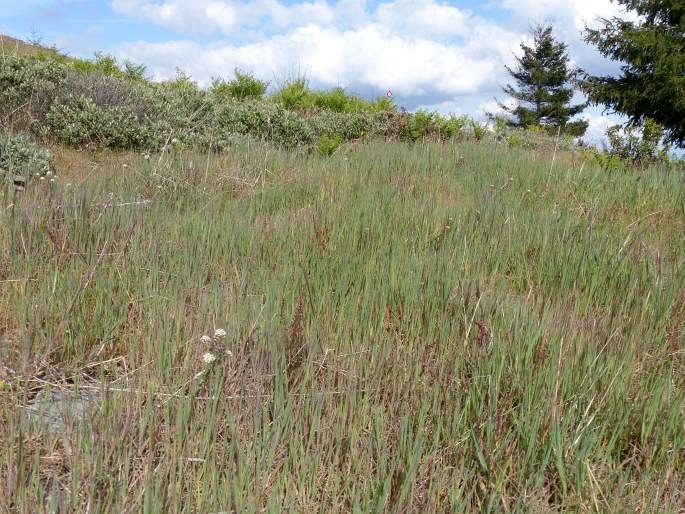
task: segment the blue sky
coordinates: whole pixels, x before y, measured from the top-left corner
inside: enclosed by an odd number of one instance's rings
[[[528,27],[539,22],[552,22],[557,36],[569,45],[569,54],[574,64],[594,73],[611,73],[617,66],[600,57],[595,50],[582,42],[581,32],[585,24],[593,24],[598,16],[621,14],[611,0],[491,0],[486,2],[425,0],[165,0],[0,0],[0,32],[24,39],[37,36],[74,56],[89,57],[97,50],[146,64],[151,75],[160,79],[173,77],[179,67],[203,84],[218,76],[229,76],[235,67],[251,71],[274,84],[288,75],[305,73],[314,87],[340,86],[367,96],[382,95],[390,88],[399,104],[411,109],[422,107],[445,112],[467,113],[479,117],[496,108],[494,97],[504,99],[499,88],[509,80],[503,66],[512,64],[520,42],[528,37]],[[597,140],[611,120],[595,107],[584,114],[591,123],[589,139]]]

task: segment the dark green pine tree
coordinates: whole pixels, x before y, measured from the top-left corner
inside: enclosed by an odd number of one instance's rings
[[[511,108],[498,101],[499,106],[509,114],[509,125],[516,127],[542,127],[554,134],[558,132],[575,136],[583,136],[588,125],[584,119],[572,122],[568,121],[583,110],[587,104],[570,105],[575,90],[571,85],[573,73],[568,67],[567,45],[556,40],[552,34],[552,27],[540,25],[530,30],[534,40],[533,48],[522,43],[523,56],[516,58],[518,65],[515,70],[507,66],[506,69],[515,81],[515,85],[509,84],[502,90],[517,101],[517,107]]]
[[[664,127],[667,142],[685,147],[685,0],[617,0],[617,2],[638,15],[636,21],[627,21],[616,18],[610,20],[602,19],[603,27],[595,30],[586,29],[585,36],[586,41],[597,46],[598,50],[605,56],[622,63],[620,77],[598,76],[586,76],[581,85],[593,104],[605,104],[610,110],[630,116],[630,125],[639,126],[647,119],[652,119]]]

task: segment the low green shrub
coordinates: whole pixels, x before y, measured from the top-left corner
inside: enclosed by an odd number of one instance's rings
[[[289,79],[281,84],[278,90],[271,98],[273,102],[282,106],[289,110],[302,109],[306,109],[312,107],[312,98],[307,79],[303,77],[296,77],[298,78]]]
[[[231,98],[239,100],[249,100],[262,99],[269,84],[258,79],[252,74],[235,68],[233,80],[227,81],[214,79],[209,89],[209,93],[220,100]]]
[[[405,141],[414,142],[423,139],[434,133],[437,133],[439,117],[437,113],[424,110],[419,110],[413,114],[408,114],[406,118],[406,123],[403,128],[402,137]]]
[[[608,141],[607,153],[617,156],[622,160],[632,161],[632,163],[644,165],[656,162],[668,162],[668,146],[659,146],[664,136],[663,126],[650,119],[646,119],[642,126],[638,127],[614,125],[607,130],[606,134]]]
[[[53,60],[40,60],[35,58],[15,56],[0,57],[0,116],[6,126],[19,131],[32,129],[35,124],[40,124],[53,103],[57,94],[62,90],[66,80],[68,69],[65,65]]]
[[[53,105],[46,117],[46,130],[50,137],[63,144],[76,147],[96,146],[113,149],[141,148],[150,143],[148,134],[134,114],[120,107],[101,107],[95,104],[90,98],[83,96],[70,96],[62,103]]]
[[[414,113],[406,115],[406,122],[403,127],[402,134],[402,138],[411,142],[415,142],[422,139],[447,140],[463,136],[471,121],[468,116],[458,116],[450,113],[446,118],[435,112],[423,110],[419,110]]]
[[[342,144],[343,140],[342,136],[338,134],[331,136],[325,134],[320,137],[317,147],[318,153],[323,156],[331,156],[339,147]]]
[[[462,136],[466,127],[468,126],[470,119],[467,115],[458,116],[450,113],[446,118],[438,117],[438,124],[440,139],[447,140],[457,138]]]
[[[11,134],[0,130],[0,175],[6,173],[12,176],[16,174],[21,174],[27,176],[42,175],[54,169],[53,157],[50,152],[37,146],[26,134]]]
[[[488,132],[488,128],[486,124],[479,122],[475,120],[470,120],[470,126],[471,134],[476,141],[480,141],[484,139]]]
[[[346,93],[343,88],[338,87],[328,91],[316,91],[311,94],[312,98],[311,102],[314,106],[324,110],[341,113],[350,113],[365,110],[367,103],[355,95]]]
[[[377,112],[368,112],[342,113],[327,111],[320,111],[308,117],[308,120],[314,131],[318,134],[326,134],[328,135],[339,134],[346,140],[353,140],[371,137],[391,137],[397,132],[393,117],[387,113]]]

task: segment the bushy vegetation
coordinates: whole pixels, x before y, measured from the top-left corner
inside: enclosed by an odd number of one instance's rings
[[[348,93],[342,87],[337,87],[330,90],[311,90],[307,78],[302,76],[297,76],[282,82],[271,99],[275,103],[279,104],[290,110],[307,111],[315,110],[320,111],[330,111],[338,113],[383,112],[395,111],[396,108],[390,97],[380,97],[373,101],[368,101],[352,93]]]
[[[268,83],[260,80],[250,73],[235,69],[233,80],[227,81],[219,79],[214,79],[210,88],[210,93],[214,96],[231,98],[239,100],[245,100],[249,99],[254,100],[263,98],[268,87]]]
[[[175,151],[153,156],[60,150],[59,161],[67,163],[50,195],[39,185],[18,200],[16,219],[0,208],[0,508],[9,512],[182,512],[386,512],[677,512],[685,500],[685,398],[684,175],[652,167],[639,174],[609,172],[562,152],[550,170],[551,155],[486,140],[452,143],[371,142],[340,148],[326,158],[252,142],[222,154]],[[49,391],[87,399],[90,409],[81,423],[66,415],[61,431],[27,418],[24,407]]]
[[[46,50],[23,56],[9,55],[0,59],[0,116],[9,130],[26,132],[40,141],[75,147],[154,152],[167,148],[172,140],[184,146],[217,151],[231,147],[243,138],[268,142],[286,148],[302,147],[328,156],[346,142],[379,139],[390,141],[400,140],[414,143],[427,140],[443,141],[496,139],[509,145],[535,149],[572,149],[576,146],[569,134],[554,135],[543,127],[512,128],[505,118],[494,116],[491,128],[466,116],[444,115],[423,110],[411,113],[397,109],[387,96],[370,102],[338,88],[327,91],[311,90],[305,77],[286,80],[272,96],[264,97],[268,84],[241,70],[230,80],[215,79],[209,88],[203,90],[189,77],[181,73],[171,81],[155,82],[145,79],[145,68],[128,62],[121,65],[111,56],[98,54],[93,61],[65,57],[54,51]],[[612,129],[608,134],[609,146],[603,151],[592,151],[593,155],[607,170],[636,165],[642,168],[655,160],[668,161],[667,149],[649,135],[651,128],[644,131]]]
[[[445,140],[474,136],[482,139],[486,130],[464,116],[441,116],[433,112],[420,111],[413,114],[397,110],[390,98],[383,97],[373,101],[365,100],[340,88],[324,91],[311,90],[305,77],[286,81],[272,96],[265,98],[266,84],[247,72],[236,70],[234,78],[228,81],[216,79],[208,89],[202,89],[183,73],[171,81],[159,82],[146,81],[144,68],[126,62],[122,67],[110,56],[98,55],[94,61],[52,59],[47,54],[38,58],[30,56],[9,56],[0,60],[0,115],[14,130],[26,130],[45,140],[79,148],[130,149],[152,151],[160,150],[173,138],[187,145],[210,149],[222,149],[237,135],[246,135],[282,146],[316,148],[323,139],[341,137],[341,142],[367,139],[404,140],[414,142],[425,139]]]
[[[630,125],[623,126],[619,125],[613,125],[606,130],[606,141],[602,150],[595,149],[589,150],[593,157],[605,170],[610,171],[644,169],[658,164],[685,171],[685,159],[671,154],[671,146],[664,142],[664,128],[658,123],[650,119],[646,119],[642,126],[638,127]]]
[[[54,165],[52,156],[50,152],[37,146],[31,141],[27,135],[18,134],[18,135],[0,131],[0,179],[7,178],[11,178],[17,174],[28,178],[29,176],[42,175],[54,169]],[[5,173],[9,174],[5,178]]]

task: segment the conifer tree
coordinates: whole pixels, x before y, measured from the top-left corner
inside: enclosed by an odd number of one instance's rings
[[[592,103],[604,105],[613,111],[629,116],[631,126],[640,126],[649,118],[662,125],[665,130],[666,141],[685,147],[685,0],[617,0],[617,2],[638,15],[633,22],[617,18],[602,19],[603,27],[593,30],[586,28],[585,37],[587,42],[594,44],[603,55],[622,63],[620,77],[600,76],[586,76],[581,85]]]
[[[516,107],[509,107],[498,101],[498,105],[509,115],[508,121],[510,126],[519,127],[542,127],[555,134],[559,131],[573,136],[582,136],[585,132],[588,124],[585,120],[569,121],[585,108],[585,104],[571,105],[574,89],[571,84],[575,72],[568,67],[567,45],[556,40],[553,35],[551,26],[539,25],[531,30],[534,41],[532,48],[522,43],[523,56],[516,58],[518,65],[515,69],[505,67],[515,81],[515,85],[509,84],[502,90],[517,102]]]

